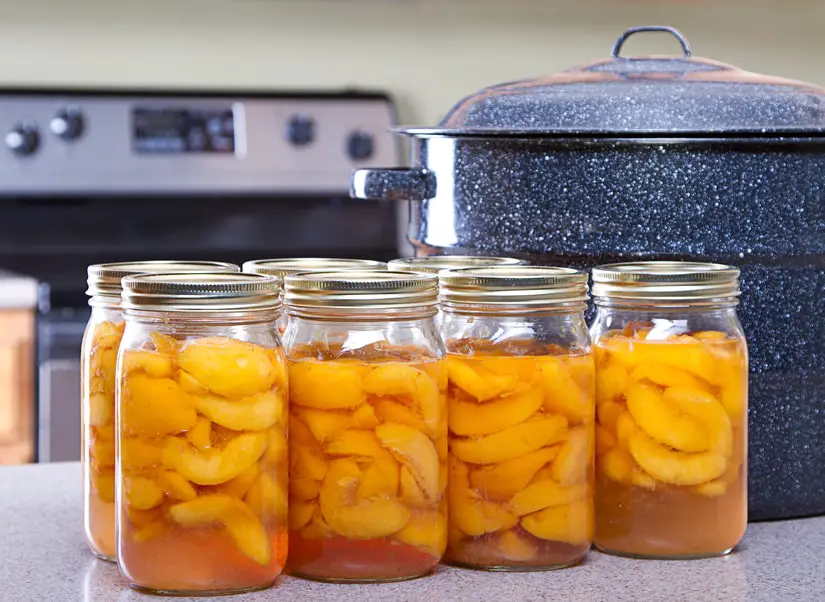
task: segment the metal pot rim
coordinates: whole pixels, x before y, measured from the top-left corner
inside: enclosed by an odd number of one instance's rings
[[[825,140],[825,130],[798,129],[751,131],[715,131],[709,130],[697,131],[586,131],[540,130],[515,129],[511,130],[488,128],[451,128],[408,126],[389,128],[392,133],[421,138],[513,139],[533,139],[540,138],[565,140],[642,140],[646,139],[691,140],[703,141],[708,140],[720,141],[735,140],[791,140],[798,141]]]

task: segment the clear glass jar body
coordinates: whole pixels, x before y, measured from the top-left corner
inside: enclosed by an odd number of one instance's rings
[[[288,388],[286,358],[274,322],[275,312],[258,312],[254,318],[243,313],[202,315],[127,310],[125,331],[118,362],[117,545],[119,567],[133,586],[154,592],[181,594],[235,593],[268,587],[285,566],[287,548],[287,501],[288,479],[287,437]]]
[[[446,545],[447,427],[446,391],[447,373],[443,347],[431,315],[418,315],[364,318],[291,315],[285,338],[290,367],[290,538],[289,565],[291,572],[308,578],[336,582],[398,581],[428,574],[441,559]]]
[[[116,360],[124,328],[124,324],[119,297],[96,296],[91,299],[92,313],[84,334],[81,351],[81,386],[82,438],[81,463],[83,478],[84,530],[87,544],[98,557],[115,562],[115,406]]]
[[[747,345],[733,304],[673,307],[658,307],[640,302],[624,301],[620,304],[598,305],[591,332],[597,356],[596,497],[596,545],[605,552],[637,557],[690,558],[727,554],[741,540],[747,525]]]
[[[594,360],[582,311],[566,309],[531,311],[477,307],[473,310],[444,309],[442,332],[448,352],[450,432],[449,540],[446,559],[458,565],[489,570],[543,570],[575,565],[590,551],[593,533]]]

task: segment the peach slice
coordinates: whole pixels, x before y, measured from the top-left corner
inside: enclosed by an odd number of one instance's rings
[[[317,498],[319,494],[322,481],[298,477],[300,478],[290,478],[289,483],[289,498],[305,502],[311,501]]]
[[[325,410],[354,408],[362,403],[363,399],[362,380],[360,372],[355,368],[342,363],[332,362],[305,361],[291,362],[289,372],[290,394],[290,402],[296,405]]]
[[[329,525],[325,521],[319,508],[315,506],[309,522],[300,530],[299,535],[303,540],[315,540],[333,536],[335,533]]]
[[[700,452],[709,449],[709,439],[705,428],[694,416],[683,413],[676,405],[667,402],[657,387],[643,382],[635,382],[627,389],[627,407],[636,423],[651,437],[661,443],[677,450],[688,452]]]
[[[225,397],[234,398],[248,397],[256,393],[270,389],[275,381],[277,374],[264,348],[257,345],[226,337],[206,337],[186,342],[178,357],[178,362],[181,368],[187,372],[197,381],[212,392]]]
[[[559,454],[559,446],[542,448],[519,457],[496,464],[486,466],[471,472],[470,480],[473,487],[490,499],[504,501],[526,488],[540,468],[553,460]]]
[[[402,466],[400,470],[400,480],[401,500],[408,506],[414,508],[423,508],[432,505],[432,501],[427,499],[412,472],[407,466]]]
[[[171,356],[161,354],[153,351],[135,350],[128,350],[123,353],[122,362],[122,373],[127,375],[136,371],[141,371],[151,376],[158,378],[166,378],[172,376],[174,362]]]
[[[185,527],[195,527],[208,526],[215,523],[221,524],[227,531],[240,551],[245,555],[262,566],[269,565],[271,558],[271,546],[269,537],[263,525],[256,515],[242,502],[228,495],[214,494],[199,497],[193,500],[174,505],[169,509],[169,513],[174,522]]]
[[[257,463],[252,465],[241,473],[236,477],[216,487],[217,492],[227,494],[239,499],[243,499],[258,476],[260,472],[260,467]]]
[[[497,535],[495,541],[496,548],[503,558],[513,562],[528,562],[533,560],[537,557],[538,552],[535,546],[525,538],[510,530],[509,530]]]
[[[592,540],[594,523],[592,499],[575,501],[571,504],[563,506],[550,507],[522,518],[521,523],[525,530],[538,538],[553,541],[557,541],[576,546],[582,546],[589,545]]]
[[[518,517],[502,505],[485,499],[469,487],[469,471],[465,464],[451,456],[449,470],[450,483],[448,490],[450,524],[464,534],[473,537],[510,528],[518,523]]]
[[[437,428],[440,422],[442,410],[439,392],[436,382],[424,371],[406,364],[396,363],[389,363],[380,366],[371,371],[363,380],[364,391],[368,394],[383,397],[399,397],[410,400],[417,409],[424,423],[431,429]]]
[[[103,321],[95,326],[92,337],[93,347],[98,348],[103,348],[116,349],[120,344],[123,334],[125,322],[120,322],[116,323],[109,321]]]
[[[549,507],[566,505],[586,497],[588,492],[587,484],[582,484],[565,487],[550,479],[534,482],[514,496],[507,505],[508,509],[518,516],[523,516]]]
[[[523,422],[532,416],[541,406],[543,402],[543,396],[539,390],[533,388],[501,399],[480,404],[451,398],[449,405],[449,430],[459,436],[479,436],[492,434]]]
[[[518,376],[511,374],[498,374],[477,363],[473,366],[468,362],[449,355],[447,359],[448,365],[449,381],[480,402],[485,401],[514,390],[518,382]]]
[[[566,441],[561,444],[559,453],[552,466],[553,478],[560,484],[565,486],[583,482],[587,479],[592,460],[590,452],[590,445],[592,437],[592,425],[587,425],[570,430]]]
[[[190,482],[185,479],[177,472],[165,470],[160,470],[157,475],[158,483],[166,495],[175,500],[184,501],[188,501],[197,497],[197,492]]]
[[[296,415],[308,426],[314,437],[318,442],[323,443],[335,438],[348,429],[354,427],[354,413],[341,410],[321,410],[310,408],[301,408],[295,410]]]
[[[410,511],[397,501],[392,499],[380,498],[368,500],[356,501],[356,494],[361,477],[361,471],[355,462],[345,459],[331,462],[320,492],[319,502],[323,519],[335,532],[342,536],[357,539],[371,539],[389,536],[400,530],[410,520]]]
[[[163,378],[153,378],[143,374],[133,374],[124,379],[122,401],[120,406],[122,427],[126,433],[155,436],[179,433],[187,430],[196,424],[197,413],[192,405],[190,396],[184,392],[174,380]]]
[[[614,434],[609,430],[600,424],[596,424],[595,429],[595,444],[596,454],[600,456],[604,454],[617,445],[617,440]]]
[[[279,521],[286,521],[288,513],[287,493],[268,472],[260,472],[250,487],[244,498],[249,509],[264,521],[269,522],[273,517]]]
[[[682,387],[693,388],[708,391],[710,390],[708,383],[688,372],[675,367],[659,364],[641,364],[634,369],[630,374],[628,379],[630,383],[646,380],[662,387]]]
[[[313,516],[313,514],[317,507],[314,503],[299,502],[290,500],[288,508],[289,520],[289,529],[297,531],[309,523]]]
[[[596,371],[596,400],[598,405],[607,402],[612,402],[621,397],[626,389],[628,374],[627,369],[623,366],[619,364],[611,364]]]
[[[380,422],[389,423],[389,422],[403,424],[419,431],[427,433],[431,435],[435,434],[408,406],[388,399],[374,398],[370,401]]]
[[[195,406],[199,412],[213,422],[232,430],[239,431],[247,430],[254,431],[264,430],[275,424],[282,407],[286,405],[286,400],[275,391],[266,391],[238,400],[230,400],[212,395],[193,397]]]
[[[549,359],[542,362],[539,368],[540,378],[544,394],[544,406],[547,411],[553,413],[559,413],[566,417],[571,425],[586,423],[593,421],[595,410],[592,387],[583,388],[576,382],[563,362]]]
[[[229,441],[223,449],[213,449],[205,451],[198,450],[189,445],[184,438],[172,437],[168,438],[164,446],[162,458],[164,465],[179,472],[186,479],[200,485],[216,485],[224,483],[238,476],[259,460],[265,451],[267,439],[265,433],[256,432],[240,434]]]
[[[389,450],[401,463],[409,468],[426,499],[433,500],[438,499],[439,483],[439,458],[433,442],[421,432],[404,425],[392,423],[387,423],[375,428],[375,434],[383,446]]]
[[[615,434],[617,430],[617,423],[621,414],[626,411],[626,407],[623,403],[619,403],[614,401],[605,401],[598,404],[597,413],[599,423],[607,429]]]
[[[129,506],[137,510],[147,510],[158,506],[162,503],[164,494],[163,489],[153,480],[145,477],[135,476],[133,477],[125,477],[123,481],[123,494]]]
[[[89,396],[87,425],[94,427],[102,427],[114,422],[114,399],[102,393],[92,393]]]
[[[202,416],[198,416],[195,425],[187,432],[185,436],[188,441],[199,450],[204,451],[212,447],[211,438],[212,425],[210,420]]]
[[[358,487],[356,496],[359,501],[376,497],[395,497],[398,493],[400,476],[398,463],[391,457],[380,457],[374,459],[370,466],[365,469]]]
[[[267,429],[267,447],[262,459],[264,463],[271,467],[279,468],[287,462],[288,454],[288,445],[287,436],[284,430],[277,425]]]
[[[150,332],[150,337],[156,351],[161,354],[175,357],[179,349],[179,341],[172,336],[161,333],[157,331]]]
[[[161,464],[162,449],[163,440],[148,440],[141,438],[123,437],[120,442],[121,464],[122,468],[127,471],[138,471],[157,466]]]
[[[395,539],[401,542],[421,549],[438,559],[442,557],[446,549],[447,541],[447,521],[444,515],[434,510],[432,511],[420,512],[413,514],[408,523],[394,535]]]
[[[640,429],[629,440],[629,448],[632,456],[642,469],[655,479],[667,483],[678,485],[696,485],[716,479],[724,473],[728,466],[727,457],[713,452],[687,453],[678,451],[665,447],[651,438]]]
[[[372,430],[362,430],[352,429],[344,432],[334,439],[328,442],[325,447],[328,454],[340,456],[358,456],[368,458],[373,458],[388,457],[389,453],[384,448],[381,442]]]
[[[477,464],[493,464],[516,458],[558,441],[564,436],[568,424],[566,418],[560,415],[552,415],[544,417],[532,419],[489,436],[476,439],[456,439],[451,442],[451,452],[461,461]]]

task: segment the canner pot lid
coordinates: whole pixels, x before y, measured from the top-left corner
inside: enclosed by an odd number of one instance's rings
[[[688,40],[676,29],[664,26],[647,26],[629,29],[620,36],[614,45],[612,57],[551,75],[491,86],[465,98],[455,105],[436,128],[397,128],[397,132],[420,136],[524,136],[639,137],[650,135],[661,137],[716,137],[720,136],[763,137],[825,134],[825,89],[803,82],[749,72],[724,63],[692,56]],[[621,54],[624,43],[630,35],[649,31],[663,31],[672,34],[681,46],[681,54],[677,56],[626,57]]]

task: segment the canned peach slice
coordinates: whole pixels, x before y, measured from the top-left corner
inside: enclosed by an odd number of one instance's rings
[[[627,368],[619,364],[612,364],[598,370],[596,374],[596,398],[597,404],[612,402],[624,394],[626,387],[628,376]]]
[[[493,401],[489,401],[482,404],[460,400],[453,397],[449,402],[449,430],[455,434],[462,436],[471,436],[488,435],[523,422],[532,416],[541,406],[544,400],[541,392],[534,387],[523,392]]]
[[[544,394],[544,406],[547,411],[565,416],[571,425],[592,422],[594,418],[594,409],[592,395],[592,390],[587,387],[581,387],[573,378],[566,364],[551,358],[540,363],[539,372]]]
[[[518,523],[518,517],[501,504],[486,500],[470,488],[468,467],[462,462],[451,456],[449,471],[450,484],[448,490],[450,513],[450,523],[461,532],[472,537],[511,528]]]
[[[239,431],[247,430],[254,431],[264,430],[275,424],[279,413],[286,402],[282,395],[274,391],[264,391],[242,399],[232,400],[211,395],[193,397],[196,410],[211,421],[232,430]]]
[[[211,447],[211,438],[212,424],[210,420],[202,416],[198,416],[196,423],[186,434],[187,441],[200,450],[203,451]]]
[[[354,408],[362,403],[363,398],[362,379],[360,371],[354,367],[335,362],[318,362],[306,360],[292,363],[290,369],[290,401],[296,405],[325,410]]]
[[[525,538],[512,530],[509,530],[497,535],[495,541],[496,548],[503,558],[515,562],[528,562],[535,559],[538,554],[536,547]]]
[[[592,461],[591,450],[592,426],[582,426],[569,431],[567,439],[561,444],[559,452],[552,465],[552,475],[557,482],[564,486],[580,483],[586,480],[588,476],[588,469]]]
[[[545,479],[531,484],[513,496],[507,504],[507,508],[517,515],[522,516],[541,510],[548,507],[561,506],[586,497],[588,493],[588,487],[584,484],[574,485],[565,487],[551,479]]]
[[[407,524],[394,535],[395,539],[401,542],[421,549],[435,557],[440,559],[446,549],[447,541],[446,537],[447,531],[446,519],[443,514],[434,510],[414,513]]]
[[[599,345],[604,347],[609,353],[611,359],[615,359],[631,371],[640,365],[659,364],[689,372],[690,374],[714,385],[721,385],[717,361],[702,342],[691,337],[672,338],[665,341],[654,341],[632,340],[621,337],[605,337],[599,341]]]
[[[380,426],[375,429],[375,434],[383,446],[387,449],[403,464],[410,470],[425,497],[431,500],[437,500],[439,488],[439,459],[435,448],[431,440],[421,432],[404,425],[389,423]]]
[[[399,489],[399,464],[392,458],[380,457],[374,459],[370,465],[364,469],[356,496],[359,501],[376,497],[396,497]]]
[[[197,498],[197,492],[190,482],[176,472],[167,470],[159,470],[157,477],[158,483],[166,495],[175,500],[182,501],[188,501]]]
[[[298,502],[290,500],[289,505],[289,526],[290,530],[296,531],[302,528],[309,523],[317,506],[313,503],[302,502]]]
[[[318,442],[323,443],[335,438],[350,428],[372,428],[374,424],[369,425],[369,420],[364,420],[362,414],[356,421],[356,413],[344,410],[319,410],[311,408],[300,408],[295,410],[296,415],[308,426],[314,437]],[[355,423],[360,421],[363,425],[359,425]]]
[[[163,440],[158,438],[154,440],[141,438],[125,437],[120,441],[121,465],[124,470],[137,471],[157,466],[161,464]]]
[[[289,493],[290,499],[301,501],[311,501],[317,498],[320,490],[321,481],[312,479],[302,478],[293,478],[289,479]]]
[[[371,458],[388,457],[390,456],[389,452],[383,447],[375,432],[371,430],[358,430],[352,429],[344,432],[334,439],[328,442],[325,447],[327,454],[343,456],[359,456]]]
[[[128,377],[128,384],[124,385],[121,406],[121,420],[128,435],[132,433],[155,436],[179,433],[187,430],[196,424],[197,414],[190,396],[184,392],[174,380],[166,378],[153,378],[144,374],[134,374]]]
[[[524,529],[536,537],[547,540],[563,542],[573,545],[588,545],[592,539],[593,519],[593,509],[592,500],[579,500],[567,505],[546,508],[542,510],[526,516],[521,519],[521,524]]]
[[[424,424],[423,420],[419,417],[406,405],[388,399],[372,398],[370,402],[378,419],[382,422],[388,423],[389,422],[402,424],[419,431],[431,434],[436,434]]]
[[[160,378],[172,377],[174,365],[173,357],[152,351],[132,350],[124,354],[122,370],[125,375],[135,371],[142,371],[153,377]]]
[[[664,387],[682,387],[709,391],[710,388],[707,382],[681,369],[661,364],[643,364],[636,367],[629,375],[629,380],[631,383],[643,380],[648,380],[657,385]]]
[[[95,427],[100,427],[110,424],[114,419],[114,405],[113,400],[103,393],[94,393],[89,396],[88,426]]]
[[[564,436],[567,426],[567,419],[557,414],[543,417],[535,418],[485,437],[474,439],[456,439],[451,442],[451,451],[459,459],[465,462],[476,464],[492,464],[516,458],[561,440]]]
[[[334,460],[330,465],[319,494],[319,502],[323,518],[334,531],[343,536],[359,539],[371,539],[389,536],[401,529],[410,519],[410,511],[397,500],[382,498],[357,501],[357,490],[363,473],[354,461],[346,459]]]
[[[138,476],[126,477],[123,481],[123,494],[129,506],[137,510],[147,510],[160,505],[163,500],[163,490],[157,482],[149,478]]]
[[[681,411],[680,407],[665,400],[660,389],[650,384],[636,382],[627,389],[627,407],[636,423],[650,436],[661,443],[678,450],[689,452],[698,452],[708,450],[710,444],[707,432],[703,425],[692,416]]]
[[[400,363],[390,363],[373,369],[363,380],[363,388],[365,392],[372,395],[408,398],[417,409],[424,423],[431,429],[436,429],[441,420],[441,406],[438,388],[435,381],[424,371],[409,365]]]
[[[410,468],[406,466],[402,466],[400,470],[400,485],[401,499],[404,504],[412,508],[424,508],[432,505],[432,501],[427,498]]]
[[[240,434],[229,441],[224,448],[201,451],[188,444],[184,438],[169,437],[164,445],[162,458],[164,465],[179,472],[186,479],[200,485],[217,485],[235,478],[259,460],[265,451],[267,440],[266,433],[257,432]]]
[[[274,517],[278,520],[285,520],[287,516],[287,492],[280,485],[272,475],[267,472],[260,472],[244,497],[246,504],[251,511],[263,519],[267,517]]]
[[[271,388],[277,376],[275,368],[266,352],[262,347],[234,339],[223,337],[205,337],[187,343],[178,355],[178,364],[199,383],[216,394],[231,398],[243,398]]]
[[[256,463],[251,466],[242,472],[236,477],[222,484],[215,487],[217,493],[223,493],[239,499],[243,499],[257,478],[261,471],[259,464]]]
[[[485,401],[514,390],[518,382],[518,377],[512,374],[498,374],[479,365],[471,366],[465,362],[454,357],[447,357],[449,381],[480,402]]]
[[[496,464],[485,466],[473,471],[470,476],[471,486],[490,499],[505,501],[528,486],[538,470],[553,460],[558,454],[560,446],[542,448],[519,457]]]
[[[726,456],[713,452],[687,453],[673,450],[662,445],[651,438],[641,430],[637,430],[629,439],[630,452],[633,458],[645,472],[660,481],[677,485],[697,485],[717,478],[725,472],[728,463]]]
[[[271,557],[271,546],[269,537],[264,527],[256,515],[242,502],[230,496],[218,494],[204,496],[172,506],[169,510],[170,516],[175,523],[185,527],[198,527],[219,524],[224,527],[242,553],[264,567],[269,564]]]

